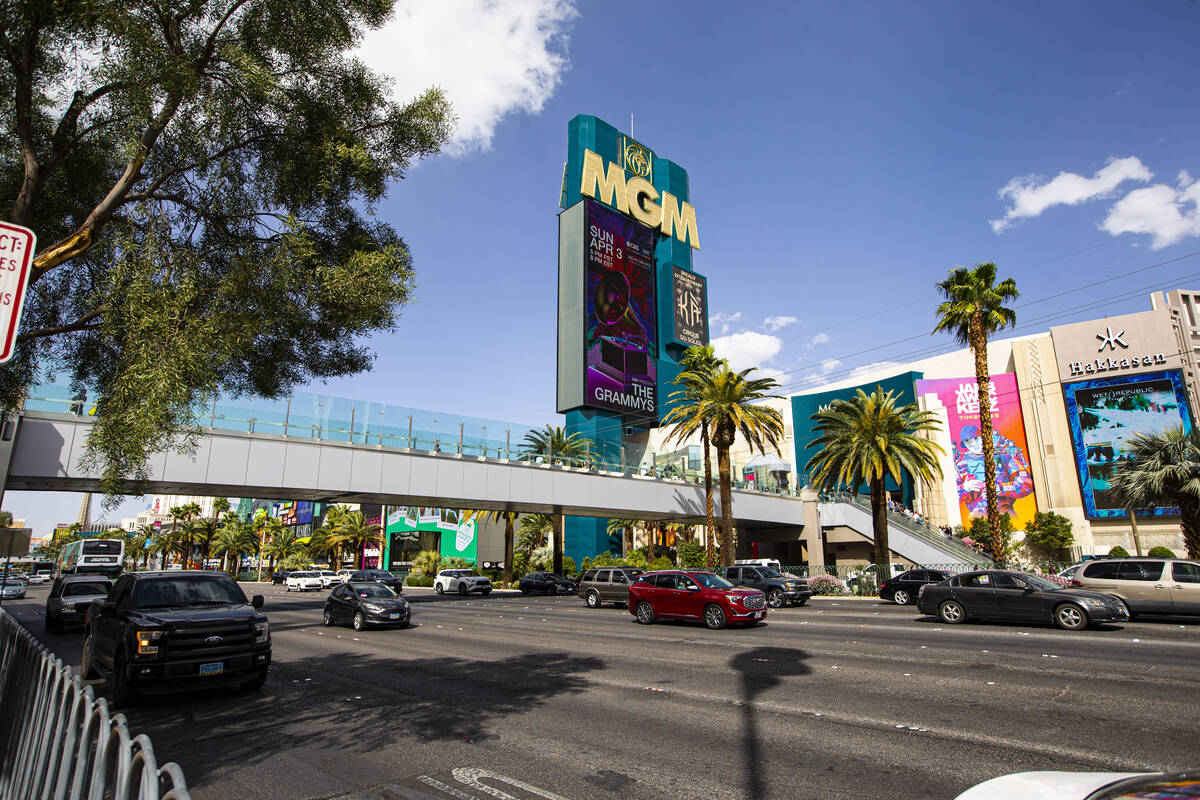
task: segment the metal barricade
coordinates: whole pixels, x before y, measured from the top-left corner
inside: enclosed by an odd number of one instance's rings
[[[94,697],[93,689],[6,612],[0,609],[0,797],[4,800],[66,800],[100,800],[107,797],[116,800],[190,800],[182,769],[173,762],[158,767],[151,741],[147,735],[131,736],[124,714],[110,714],[106,699]]]

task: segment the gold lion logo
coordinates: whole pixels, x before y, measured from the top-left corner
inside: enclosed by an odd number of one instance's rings
[[[650,180],[652,168],[651,155],[648,149],[629,138],[625,138],[623,152],[625,169],[640,177]]]

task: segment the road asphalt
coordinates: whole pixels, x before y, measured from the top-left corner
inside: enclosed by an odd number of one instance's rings
[[[815,598],[805,607],[773,610],[759,627],[714,631],[684,622],[639,626],[625,608],[586,609],[575,597],[528,597],[495,591],[490,597],[439,597],[412,589],[413,627],[364,632],[320,625],[324,593],[289,594],[280,587],[249,584],[245,591],[266,595],[273,640],[273,669],[259,693],[213,691],[148,702],[126,711],[133,733],[149,733],[160,760],[180,763],[196,800],[306,798],[369,800],[687,798],[723,799],[948,798],[989,777],[1024,770],[1169,770],[1200,766],[1196,745],[1200,619],[1163,617],[1071,633],[1041,626],[982,623],[950,626],[889,603],[849,598]],[[29,598],[4,606],[69,663],[78,664],[82,634],[49,635],[41,625],[46,587],[30,587]]]

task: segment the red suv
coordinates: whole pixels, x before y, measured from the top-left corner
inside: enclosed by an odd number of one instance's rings
[[[735,586],[723,578],[707,571],[674,570],[650,572],[641,575],[629,586],[629,609],[640,624],[650,624],[660,618],[670,618],[702,620],[708,628],[718,629],[732,623],[751,624],[765,619],[767,612],[765,594],[758,590]]]

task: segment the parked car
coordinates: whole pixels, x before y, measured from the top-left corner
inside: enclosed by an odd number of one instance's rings
[[[723,577],[734,585],[758,589],[766,595],[768,605],[772,608],[779,608],[785,605],[802,606],[811,598],[812,592],[805,581],[797,578],[787,578],[774,568],[766,566],[736,565],[724,569]]]
[[[466,595],[471,592],[479,592],[486,597],[492,590],[492,585],[489,578],[477,574],[474,570],[466,569],[447,569],[439,572],[434,581],[435,592],[440,595],[449,592],[456,592],[461,595]]]
[[[1171,798],[1175,800],[1195,800],[1200,797],[1200,771],[1169,773],[1096,772],[1092,773],[1051,771],[1017,773],[993,778],[977,785],[958,795],[956,800],[1009,800],[1014,797],[1023,800],[1131,800],[1135,798]]]
[[[1109,595],[1098,592],[1064,588],[1043,578],[1019,572],[1000,570],[984,570],[960,574],[940,583],[924,585],[918,592],[918,607],[921,613],[940,617],[944,623],[957,624],[972,618],[1051,623],[1065,629],[1080,630],[1093,624],[1128,620],[1128,613],[1123,603]]]
[[[271,581],[273,585],[284,585],[288,576],[292,574],[292,571],[282,570],[276,570],[271,576]]]
[[[10,575],[4,583],[2,593],[2,598],[6,600],[11,599],[22,599],[26,597],[26,589],[27,585],[24,579],[16,576]]]
[[[35,573],[30,573],[27,579],[27,583],[31,585],[39,584],[43,584],[49,581],[52,577],[51,573],[43,572],[37,572]]]
[[[408,627],[411,611],[408,601],[388,587],[376,582],[350,582],[338,585],[330,593],[326,601],[323,614],[323,623],[327,626],[348,623],[352,624],[355,630],[361,631],[372,625],[390,625],[400,628]]]
[[[942,570],[913,569],[902,573],[891,579],[885,581],[879,588],[879,595],[882,600],[889,600],[901,605],[916,603],[920,588],[926,584],[939,583],[952,577],[953,573]]]
[[[696,570],[651,571],[638,576],[628,589],[629,609],[639,623],[650,624],[659,619],[680,619],[701,621],[711,629],[723,628],[730,624],[753,624],[767,617],[767,603],[765,594],[759,590],[736,586],[714,573]]]
[[[1134,557],[1087,561],[1070,581],[1071,587],[1099,591],[1117,597],[1125,605],[1131,619],[1142,613],[1164,614],[1200,615],[1200,562],[1182,559]]]
[[[204,571],[128,572],[119,578],[106,599],[94,601],[88,611],[80,672],[85,679],[100,677],[111,679],[113,701],[120,706],[135,702],[142,693],[166,693],[223,686],[238,686],[246,690],[257,690],[266,682],[271,656],[270,624],[261,610],[264,598],[258,594],[249,602],[237,583],[225,573]]]
[[[298,591],[319,590],[323,588],[323,581],[318,573],[309,571],[296,571],[289,574],[286,579],[286,591]]]
[[[734,566],[758,566],[770,568],[782,574],[782,567],[779,561],[775,559],[765,558],[759,558],[757,559],[743,559],[734,561]]]
[[[106,575],[72,574],[56,578],[46,599],[44,627],[50,632],[62,633],[67,626],[81,625],[85,624],[86,610],[93,601],[105,599],[113,587],[112,581]]]
[[[878,565],[871,564],[861,569],[853,570],[848,574],[845,580],[848,589],[853,592],[857,587],[860,582],[865,582],[872,583],[876,582],[876,577],[878,570]],[[892,577],[898,576],[907,569],[903,564],[893,563],[889,565]]]
[[[403,593],[403,580],[389,571],[380,569],[354,570],[347,579],[351,582],[377,582],[389,587],[398,593]]]
[[[576,583],[570,579],[562,577],[552,572],[536,572],[523,575],[518,583],[518,587],[522,594],[528,594],[532,592],[540,592],[544,594],[575,593],[576,589]]]
[[[599,608],[606,602],[624,604],[629,602],[629,588],[636,579],[644,573],[640,568],[627,566],[589,569],[582,576],[577,591],[589,608]]]
[[[349,582],[353,573],[355,572],[355,570],[347,569],[341,569],[336,572],[340,582]]]
[[[343,582],[336,572],[329,570],[320,570],[316,571],[322,582],[322,588],[330,588],[338,584]]]

